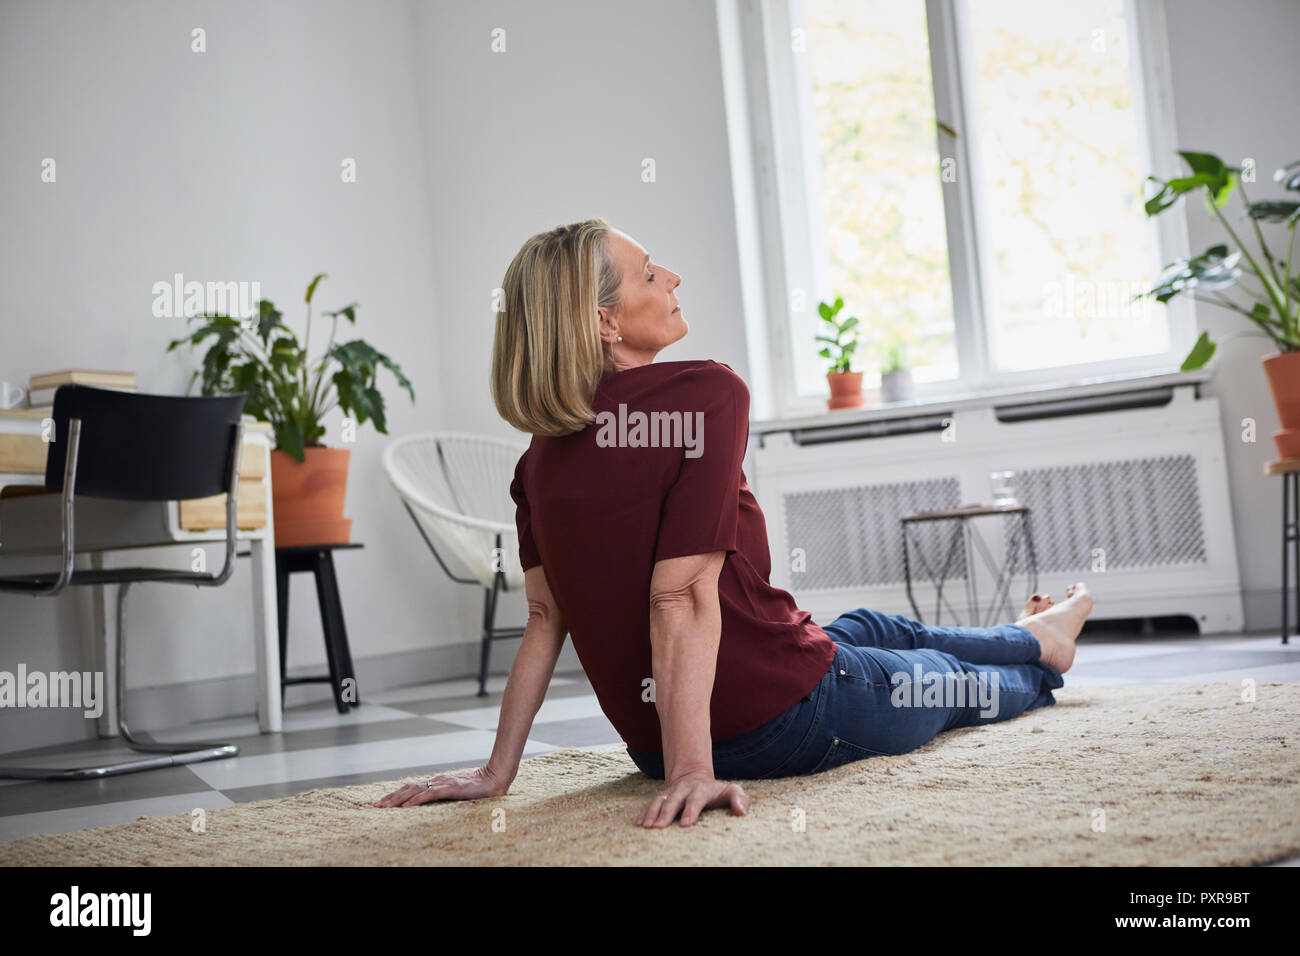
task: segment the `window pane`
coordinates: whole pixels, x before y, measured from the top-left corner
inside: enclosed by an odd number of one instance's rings
[[[957,373],[946,235],[925,4],[919,0],[804,0],[805,55],[812,83],[811,102],[820,170],[831,288],[819,291],[829,302],[842,295],[846,305],[839,317],[859,316],[861,339],[852,368],[864,373],[864,387],[876,387],[891,335],[906,345],[916,382],[953,379]],[[825,393],[828,362],[816,354],[823,344],[813,340],[825,327],[811,302],[807,312],[793,314],[790,326],[798,392],[805,394]]]
[[[1078,0],[1071,4],[1045,4],[1038,0],[969,0],[966,17],[974,96],[971,102],[982,265],[989,314],[987,322],[995,368],[1024,370],[1161,353],[1171,347],[1164,308],[1129,298],[1150,286],[1158,269],[1154,228],[1143,212],[1142,182],[1145,172],[1134,100],[1136,57],[1131,55],[1123,0]]]

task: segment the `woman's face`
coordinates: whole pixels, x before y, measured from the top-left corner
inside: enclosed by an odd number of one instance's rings
[[[639,366],[651,362],[659,351],[684,337],[689,329],[674,293],[681,280],[680,276],[649,260],[646,250],[629,237],[611,230],[608,239],[613,257],[622,274],[619,306],[613,310],[600,308],[600,332],[613,367],[617,369]]]

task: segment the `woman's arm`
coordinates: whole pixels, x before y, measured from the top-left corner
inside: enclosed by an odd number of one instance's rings
[[[516,774],[528,734],[545,695],[567,632],[541,566],[535,566],[525,570],[525,589],[530,607],[521,645],[514,660],[503,696],[493,752],[482,769],[441,775],[425,783],[409,784],[381,798],[374,806],[415,806],[435,800],[477,799],[506,793]]]
[[[542,567],[537,565],[525,571],[525,587],[529,609],[521,646],[517,652],[505,688],[493,751],[485,769],[492,777],[502,783],[503,794],[515,777],[533,721],[542,703],[568,632],[551,592]]]
[[[670,825],[680,812],[682,826],[691,826],[705,808],[731,806],[733,813],[744,814],[749,801],[739,785],[720,783],[714,779],[710,717],[710,702],[721,635],[721,614],[717,582],[727,552],[721,551],[656,561],[652,576],[650,602],[650,632],[655,701],[660,722],[667,789],[638,818],[638,825],[660,827]]]
[[[665,779],[671,782],[678,776],[702,771],[712,777],[713,769],[709,708],[721,635],[721,615],[717,583],[726,553],[721,551],[657,561],[653,570],[650,593],[650,634],[655,695],[664,752]]]

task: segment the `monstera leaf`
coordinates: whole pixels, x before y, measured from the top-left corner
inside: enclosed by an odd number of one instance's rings
[[[168,344],[167,352],[188,344],[192,349],[213,339],[191,381],[200,380],[203,395],[246,392],[245,412],[272,425],[277,448],[299,461],[305,461],[305,448],[320,445],[326,431],[321,419],[332,407],[331,400],[360,424],[372,420],[377,430],[386,434],[385,406],[375,378],[380,366],[389,370],[414,401],[413,388],[396,363],[361,339],[335,345],[335,335],[340,317],[355,325],[357,303],[322,314],[333,321],[329,344],[315,364],[308,360],[312,300],[325,273],[311,279],[303,299],[308,308],[306,336],[301,344],[270,300],[259,301],[256,315],[241,319],[213,313],[191,317],[200,327]]]
[[[1215,245],[1198,257],[1177,260],[1165,267],[1153,288],[1143,293],[1138,297],[1152,297],[1164,304],[1180,293],[1194,289],[1209,291],[1225,288],[1234,284],[1243,271],[1236,265],[1240,258],[1240,251],[1229,254],[1227,245]]]

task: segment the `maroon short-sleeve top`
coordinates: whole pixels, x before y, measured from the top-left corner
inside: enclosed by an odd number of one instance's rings
[[[823,678],[835,656],[835,644],[785,590],[770,585],[770,555],[764,517],[741,469],[749,432],[749,390],[729,366],[708,359],[657,363],[604,374],[593,400],[597,420],[581,431],[560,437],[536,436],[518,462],[509,492],[515,503],[520,559],[524,570],[540,564],[602,710],[628,746],[641,751],[662,751],[660,728],[652,692],[649,589],[655,561],[697,553],[728,552],[718,581],[722,628],[710,708],[711,738],[719,742],[755,729],[805,696]]]

